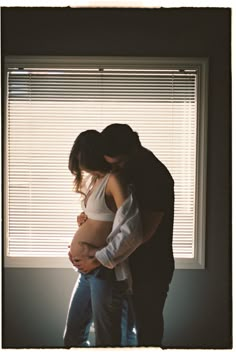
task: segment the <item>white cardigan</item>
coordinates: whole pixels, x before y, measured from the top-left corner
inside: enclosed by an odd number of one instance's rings
[[[98,261],[104,266],[111,269],[115,268],[116,279],[119,281],[127,279],[131,288],[132,280],[128,262],[128,257],[143,241],[143,234],[139,208],[138,207],[137,202],[133,194],[131,193],[116,213],[111,233],[107,236],[107,246],[97,251],[95,255]]]

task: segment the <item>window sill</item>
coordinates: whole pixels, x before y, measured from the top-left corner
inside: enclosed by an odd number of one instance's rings
[[[4,264],[5,268],[68,268],[72,269],[73,267],[68,258],[64,257],[52,257],[48,258],[38,257],[39,258],[33,257],[6,257]],[[175,269],[205,269],[204,260],[199,260],[192,258],[175,258]]]

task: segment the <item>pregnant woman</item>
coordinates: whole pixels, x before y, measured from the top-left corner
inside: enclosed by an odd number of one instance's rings
[[[79,135],[75,141],[69,157],[69,169],[75,177],[74,181],[75,191],[83,195],[82,206],[87,217],[86,221],[75,233],[70,246],[70,258],[73,263],[79,263],[80,259],[86,257],[90,260],[95,260],[94,253],[107,245],[108,235],[117,236],[117,241],[122,241],[135,249],[142,242],[140,233],[139,218],[139,212],[131,193],[117,175],[111,172],[110,165],[105,161],[102,140],[99,132],[94,130],[87,130]],[[120,270],[107,268],[101,265],[88,273],[81,273],[73,291],[69,308],[64,336],[65,347],[73,347],[88,346],[89,328],[93,320],[95,327],[95,345],[101,347],[120,346],[121,338],[121,326],[122,304],[127,297],[130,280],[127,262],[126,250],[119,255]],[[130,199],[132,200],[132,208],[136,210],[132,215],[132,221],[127,216]],[[123,241],[128,232],[129,241]],[[126,230],[134,221],[130,231]],[[127,233],[122,235],[122,227]],[[118,224],[123,221],[123,227]],[[126,263],[122,267],[122,260]],[[127,218],[128,222],[124,224]]]

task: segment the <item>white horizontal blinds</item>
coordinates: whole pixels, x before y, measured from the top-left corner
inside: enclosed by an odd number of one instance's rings
[[[9,72],[9,102],[8,106],[9,168],[9,254],[15,256],[64,256],[67,252],[67,244],[76,229],[76,216],[80,211],[79,196],[72,192],[72,177],[67,168],[69,154],[73,141],[80,132],[90,128],[101,130],[110,123],[116,122],[129,124],[139,133],[142,143],[154,152],[169,169],[175,180],[175,197],[174,252],[176,257],[193,258],[195,194],[196,134],[196,72],[175,70],[101,69],[96,68],[88,70],[51,70],[13,70]]]

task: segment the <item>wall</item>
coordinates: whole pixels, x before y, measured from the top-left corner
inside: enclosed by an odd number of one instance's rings
[[[88,55],[155,56],[208,57],[210,65],[209,78],[209,102],[207,204],[207,217],[206,270],[176,270],[171,286],[165,310],[166,327],[164,341],[168,347],[183,348],[230,348],[231,344],[231,274],[230,270],[231,260],[231,239],[230,194],[231,190],[230,169],[230,129],[231,125],[230,94],[230,9],[197,8],[162,9],[152,10],[126,9],[11,8],[2,8],[2,55]],[[3,337],[4,347],[61,347],[63,330],[69,298],[76,276],[74,271],[67,269],[8,269],[3,272]]]

